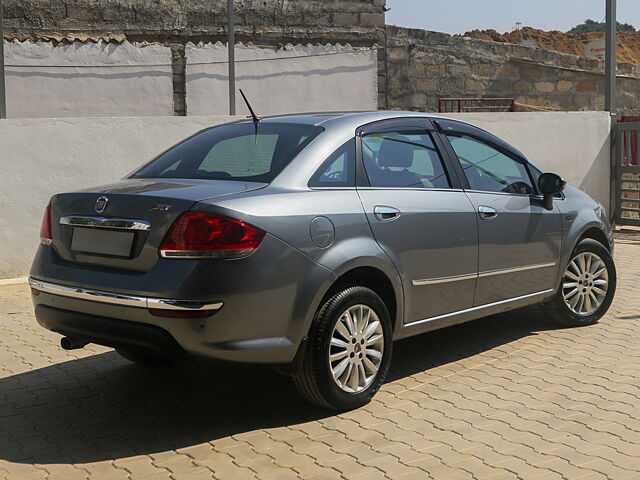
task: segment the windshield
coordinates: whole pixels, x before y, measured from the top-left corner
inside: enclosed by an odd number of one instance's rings
[[[273,123],[260,124],[257,128],[253,123],[223,125],[201,132],[174,147],[132,174],[129,178],[178,178],[251,181],[269,183],[316,137],[324,130],[320,127],[301,124]]]

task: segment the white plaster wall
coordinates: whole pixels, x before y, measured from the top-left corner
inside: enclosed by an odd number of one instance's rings
[[[7,113],[9,118],[25,118],[110,116],[146,116],[173,115],[173,96],[171,54],[169,47],[157,45],[145,45],[128,43],[116,44],[101,42],[76,42],[72,44],[55,46],[51,43],[5,42]]]
[[[291,46],[277,50],[238,45],[235,49],[236,63],[236,88],[242,88],[259,115],[328,111],[363,110],[377,110],[377,54],[375,49],[355,50],[348,46]],[[186,83],[188,115],[204,115],[228,112],[228,70],[226,45],[218,43],[202,45],[188,44],[186,48],[187,66]],[[237,92],[237,113],[249,114],[242,99]]]
[[[610,140],[611,118],[607,112],[545,112],[543,113],[480,113],[446,114],[448,116],[470,122],[491,132],[516,147],[542,168],[560,175],[570,184],[583,190],[602,203],[609,212],[610,205]]]
[[[4,166],[0,180],[0,279],[26,275],[38,241],[38,233],[44,207],[53,193],[78,189],[119,179],[150,158],[201,128],[230,121],[232,117],[210,117],[83,118],[57,119],[20,119],[0,120],[0,165]],[[512,143],[542,167],[561,174],[571,183],[582,188],[607,206],[609,202],[609,117],[606,113],[590,112],[570,113],[507,113],[461,114],[455,116],[483,127]]]
[[[23,276],[27,273],[39,239],[39,228],[45,206],[54,193],[69,191],[117,180],[162,151],[197,131],[209,126],[230,121],[231,117],[149,117],[145,118],[97,118],[0,120],[0,163],[3,167],[0,177],[0,279]]]

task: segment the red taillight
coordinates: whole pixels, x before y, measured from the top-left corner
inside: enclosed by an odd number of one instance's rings
[[[182,258],[240,258],[251,254],[260,244],[265,235],[263,231],[245,223],[223,216],[199,212],[185,212],[178,217],[166,235],[160,249],[160,253],[163,257]]]
[[[40,233],[40,243],[43,245],[51,245],[52,241],[51,220],[51,204],[49,203],[46,208],[43,216]]]

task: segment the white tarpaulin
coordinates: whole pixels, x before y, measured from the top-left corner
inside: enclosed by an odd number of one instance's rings
[[[55,46],[51,43],[16,42],[5,42],[7,113],[9,118],[34,117],[140,116],[173,115],[173,97],[171,52],[168,47],[157,45],[142,45],[127,43],[115,44],[99,41]]]
[[[348,46],[287,46],[279,50],[237,45],[235,49],[236,65],[236,87],[242,89],[249,98],[255,111],[261,115],[320,111],[377,110],[377,57],[375,49],[356,50]],[[186,48],[187,65],[186,86],[188,115],[228,114],[228,70],[226,45],[218,43],[202,45],[188,44]],[[248,113],[240,96],[237,94],[237,113]]]

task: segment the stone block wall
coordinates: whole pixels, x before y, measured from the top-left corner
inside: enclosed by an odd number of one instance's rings
[[[164,41],[186,38],[191,41],[226,41],[227,11],[227,0],[4,0],[5,12],[5,34],[21,39],[50,37],[55,39],[94,38],[126,38],[130,41]],[[380,39],[385,22],[383,7],[386,0],[235,0],[236,41],[299,43],[347,43],[370,46]]]
[[[531,106],[520,108],[525,110],[546,109],[566,111],[602,110],[604,106],[604,66],[602,62],[542,49],[451,36],[446,34],[387,26],[385,82],[381,90],[384,94],[381,103],[390,109],[437,111],[439,98],[464,97],[514,97],[518,103]],[[619,109],[621,113],[637,112],[640,108],[638,97],[640,93],[640,65],[619,64]]]

